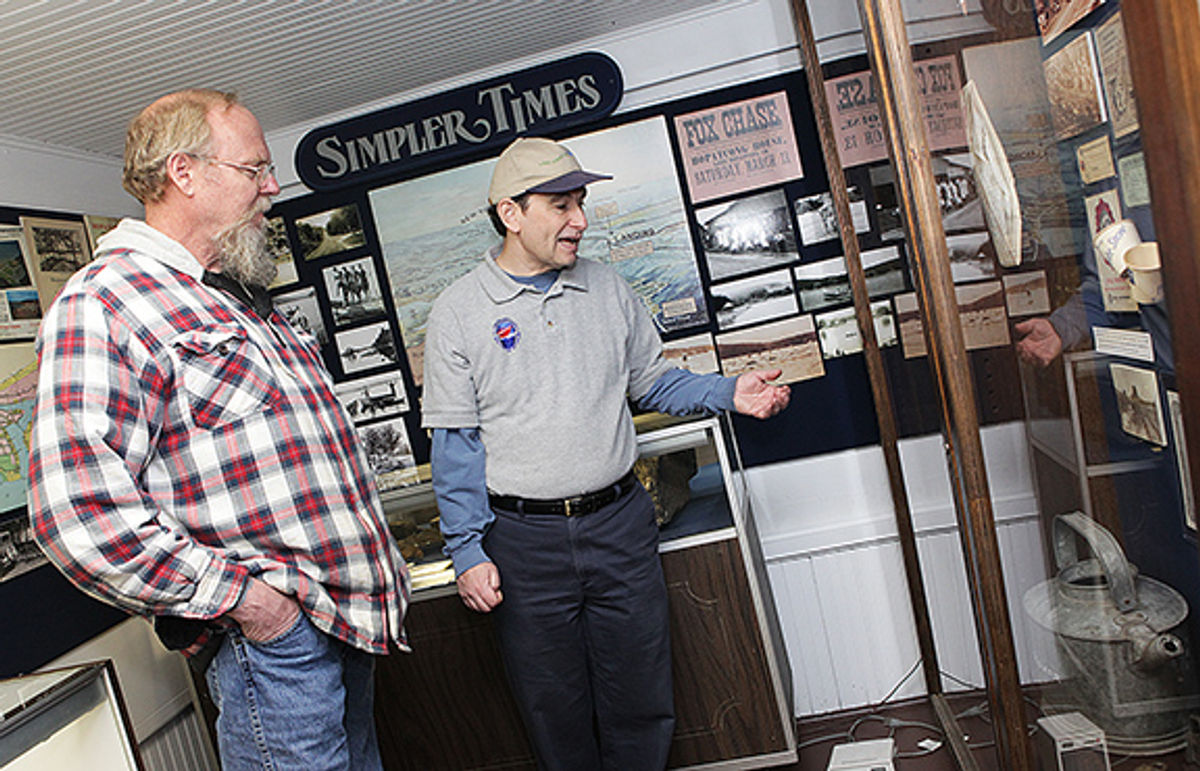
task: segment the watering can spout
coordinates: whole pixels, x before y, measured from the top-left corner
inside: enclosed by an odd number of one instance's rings
[[[1170,633],[1157,633],[1144,624],[1126,627],[1127,635],[1133,647],[1131,665],[1133,669],[1143,672],[1151,672],[1184,653],[1184,644],[1180,638]]]

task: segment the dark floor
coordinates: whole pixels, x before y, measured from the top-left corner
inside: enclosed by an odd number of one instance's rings
[[[803,718],[798,723],[800,763],[779,767],[783,771],[825,771],[833,746],[850,741],[893,737],[897,754],[893,761],[896,771],[957,771],[958,767],[951,752],[943,740],[936,716],[927,698],[898,703],[879,709],[845,712],[826,717]],[[1001,768],[992,743],[993,735],[986,713],[986,699],[980,694],[950,696],[946,699],[955,715],[969,714],[959,718],[959,725],[966,735],[968,744],[980,769],[987,771]],[[1112,771],[1195,771],[1200,765],[1188,762],[1184,751],[1153,758],[1109,754]],[[927,749],[923,739],[940,743],[936,749]]]

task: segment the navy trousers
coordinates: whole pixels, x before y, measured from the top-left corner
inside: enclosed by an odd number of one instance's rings
[[[499,510],[483,545],[500,572],[503,601],[493,613],[510,682],[541,767],[549,771],[661,771],[665,766],[674,726],[667,597],[657,545],[658,535],[651,499],[639,484],[606,508],[583,516],[521,514]]]

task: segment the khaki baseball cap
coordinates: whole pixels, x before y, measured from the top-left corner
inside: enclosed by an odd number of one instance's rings
[[[518,138],[505,149],[498,158],[492,177],[488,197],[489,204],[494,205],[504,198],[512,198],[525,193],[561,193],[581,188],[592,182],[611,179],[611,175],[599,174],[583,170],[575,156],[564,146],[546,138]]]

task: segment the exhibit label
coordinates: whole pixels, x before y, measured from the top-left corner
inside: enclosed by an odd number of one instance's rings
[[[675,117],[675,128],[682,155],[691,200],[695,203],[802,177],[803,173],[786,92],[771,94]]]
[[[875,82],[870,70],[826,80],[826,92],[841,164],[845,168],[887,159],[887,148],[878,106]],[[953,55],[914,62],[914,72],[921,95],[929,147],[934,151],[967,145],[960,96],[961,87],[958,67]]]
[[[330,190],[378,179],[399,179],[487,148],[501,149],[520,135],[544,135],[589,123],[610,114],[620,101],[624,84],[617,63],[601,53],[587,52],[315,129],[304,136],[296,147],[295,166],[300,179],[313,190]]]

